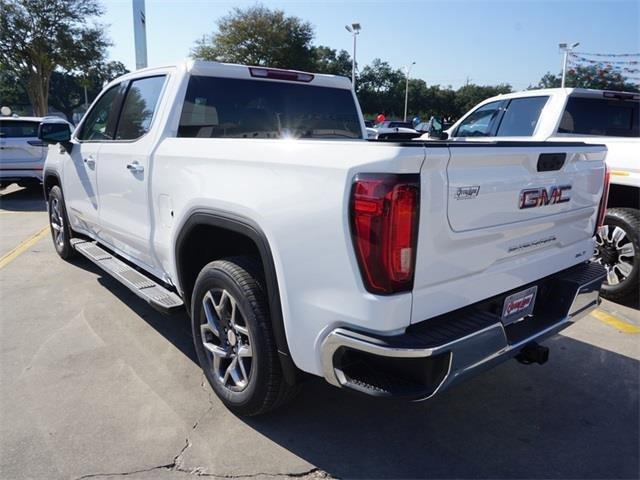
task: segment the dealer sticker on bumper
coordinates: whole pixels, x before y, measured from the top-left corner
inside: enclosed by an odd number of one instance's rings
[[[520,319],[532,314],[534,308],[537,291],[537,286],[533,286],[525,290],[518,292],[507,297],[504,302],[501,321],[505,326],[515,322]]]

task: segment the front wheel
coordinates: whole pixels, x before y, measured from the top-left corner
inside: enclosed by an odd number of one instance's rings
[[[637,293],[640,275],[640,211],[630,208],[613,208],[608,210],[603,225],[596,234],[596,246],[594,261],[603,265],[607,272],[607,277],[601,291],[602,296],[611,300],[618,300]]]
[[[56,251],[60,257],[66,260],[72,258],[75,252],[71,244],[71,234],[62,191],[59,186],[55,186],[49,191],[48,202],[48,207],[50,227],[52,237]]]
[[[212,262],[204,267],[197,278],[192,299],[192,330],[198,359],[206,377],[215,393],[230,410],[239,415],[257,415],[275,409],[291,397],[296,388],[287,384],[283,376],[271,327],[268,304],[261,271],[250,258],[236,257]]]

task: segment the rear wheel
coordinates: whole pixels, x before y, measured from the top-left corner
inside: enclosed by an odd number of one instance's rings
[[[242,256],[211,262],[204,267],[197,278],[192,299],[192,329],[199,362],[213,390],[229,409],[239,415],[257,415],[275,409],[291,397],[296,389],[287,384],[283,376],[271,327],[268,304],[260,269],[249,259]]]
[[[612,208],[607,211],[604,224],[598,231],[596,235],[596,249],[594,257],[594,261],[603,265],[607,271],[607,277],[601,292],[604,297],[613,300],[617,300],[638,293],[638,289],[640,274],[640,213],[637,209],[625,208]]]
[[[55,186],[49,191],[48,203],[48,207],[50,226],[52,237],[56,251],[60,257],[66,260],[72,258],[75,252],[70,243],[71,237],[66,209],[62,192],[59,186]]]

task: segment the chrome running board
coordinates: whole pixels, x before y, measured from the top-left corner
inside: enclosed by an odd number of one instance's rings
[[[172,313],[184,306],[182,299],[175,293],[167,289],[102,248],[96,242],[79,239],[72,239],[71,243],[74,249],[98,266],[156,309],[164,313]]]

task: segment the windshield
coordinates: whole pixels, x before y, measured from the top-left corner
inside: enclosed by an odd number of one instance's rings
[[[358,139],[362,138],[361,124],[351,90],[270,81],[194,76],[190,80],[182,111],[178,134],[181,137],[218,138],[313,138],[318,139],[341,138]]]

